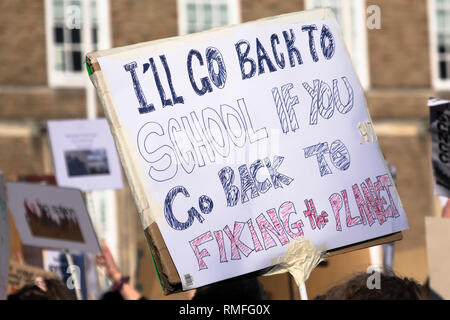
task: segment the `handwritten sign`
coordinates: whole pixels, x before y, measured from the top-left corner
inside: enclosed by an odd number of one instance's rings
[[[9,264],[8,285],[8,294],[14,294],[23,287],[27,285],[34,285],[36,277],[42,277],[48,279],[59,279],[56,274],[37,267],[21,264],[15,261],[11,260]]]
[[[9,252],[9,227],[8,214],[7,201],[4,183],[3,173],[0,170],[0,300],[6,299],[7,289],[8,270]]]
[[[121,48],[93,54],[98,62],[100,76],[93,78],[110,119],[112,131],[121,152],[130,182],[135,188],[135,197],[144,227],[156,221],[182,281],[183,289],[190,289],[270,266],[274,258],[284,255],[288,246],[300,237],[310,238],[315,244],[331,249],[393,233],[407,228],[406,217],[391,178],[384,164],[366,105],[364,95],[339,32],[340,28],[329,10],[299,13],[185,37]]]
[[[76,254],[78,255],[71,254],[71,257],[73,264],[69,264],[66,254],[62,252],[53,250],[43,250],[43,268],[53,273],[59,277],[65,284],[69,284],[68,287],[75,297],[76,295],[75,285],[72,285],[73,281],[73,277],[78,277],[78,282],[81,288],[81,295],[83,299],[87,299],[87,291],[86,282],[84,254]]]
[[[105,119],[97,119],[95,120],[71,120],[49,121],[48,124],[49,134],[52,147],[55,168],[57,181],[59,186],[72,187],[86,191],[110,189],[118,189],[122,188],[122,182],[120,166],[117,154],[111,134]]]
[[[33,246],[48,248],[63,249],[87,252],[99,253],[101,250],[81,193],[79,190],[74,189],[50,186],[29,183],[11,182],[7,182],[7,189],[9,204],[12,213],[21,238],[22,243]]]
[[[450,124],[450,101],[446,100],[430,98],[428,103],[430,114],[430,128],[432,144],[432,161],[434,176],[434,193],[438,195],[450,198],[450,137],[449,132]]]

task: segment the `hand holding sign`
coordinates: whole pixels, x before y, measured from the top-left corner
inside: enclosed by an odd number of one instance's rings
[[[102,240],[101,243],[102,248],[102,252],[101,254],[97,254],[96,258],[96,262],[98,266],[102,267],[103,270],[105,274],[111,281],[115,282],[119,281],[122,276],[118,268],[115,263],[114,259],[111,252],[109,248],[104,240]]]

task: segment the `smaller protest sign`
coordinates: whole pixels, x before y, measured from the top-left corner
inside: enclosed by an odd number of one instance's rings
[[[99,253],[100,249],[99,243],[87,210],[80,190],[35,184],[18,182],[7,182],[7,191],[10,209],[12,213],[23,244],[45,248],[65,249],[69,250]]]
[[[72,187],[85,191],[111,189],[118,189],[122,188],[122,183],[121,172],[118,157],[112,137],[106,119],[97,119],[95,120],[74,120],[52,121],[48,121],[48,127],[53,156],[57,182],[59,186]]]
[[[441,99],[429,98],[428,105],[430,113],[430,128],[432,144],[432,162],[434,177],[434,194],[450,198],[450,143],[449,139],[450,135],[450,101]]]
[[[54,273],[66,284],[68,289],[76,296],[76,289],[79,289],[83,300],[88,298],[86,283],[84,254],[70,254],[72,264],[68,261],[66,253],[60,251],[50,250],[45,250],[43,253],[43,261],[44,269]],[[77,277],[76,281],[72,277]],[[78,284],[79,288],[75,288]]]
[[[35,284],[36,277],[41,277],[49,279],[58,279],[58,277],[53,273],[40,268],[18,263],[18,262],[12,260],[9,262],[8,285],[8,294],[13,294],[26,285],[31,285]]]
[[[450,277],[448,277],[448,270],[450,270],[450,241],[448,241],[448,236],[450,233],[450,219],[435,217],[426,217],[425,221],[426,233],[426,240],[428,261],[428,265],[430,280],[430,288],[441,297],[444,299],[450,299]]]
[[[4,185],[4,181],[2,172],[0,170],[0,300],[4,300],[6,297],[7,286],[8,272],[9,248],[9,229],[8,214],[6,196]]]

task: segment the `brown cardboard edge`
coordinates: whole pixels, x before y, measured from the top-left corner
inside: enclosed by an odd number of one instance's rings
[[[158,226],[155,221],[151,225],[144,230],[147,241],[149,247],[155,263],[156,272],[157,272],[162,286],[164,295],[168,295],[183,291],[182,288],[181,279],[177,271],[174,263],[171,257]],[[271,267],[269,267],[264,269],[234,277],[234,279],[243,279],[248,277],[252,277],[264,275]]]
[[[181,279],[178,273],[156,222],[153,222],[149,227],[145,229],[145,234],[147,241],[155,262],[155,266],[159,275],[161,283],[164,289],[164,294],[168,295],[182,291]],[[403,236],[402,231],[361,242],[346,246],[327,251],[325,258],[368,248],[374,246],[396,241],[402,240]],[[264,269],[239,276],[241,278],[252,276],[262,276],[272,268],[270,267]]]
[[[373,246],[380,245],[386,243],[402,240],[403,236],[401,231],[394,233],[365,241],[342,247],[327,251],[326,257],[329,257],[354,251],[368,248]]]
[[[165,295],[167,295],[182,291],[181,279],[178,273],[156,222],[152,222],[144,231],[148,245],[154,260],[157,273],[158,273]],[[184,38],[196,36],[197,34],[182,36],[156,40],[122,47],[113,48],[101,51],[91,52],[86,55],[86,62],[92,74],[102,70],[97,59],[108,54],[114,54],[125,50],[129,50],[153,44],[157,44],[164,41],[175,41]],[[342,254],[390,242],[397,241],[402,239],[402,233],[399,232],[365,241],[339,248],[327,251],[326,257]],[[297,16],[302,18],[298,21],[303,21],[302,17],[308,19],[306,14],[290,13],[277,16],[260,19],[239,25],[248,25],[255,23],[270,22],[280,17],[288,18]],[[322,19],[328,17],[334,17],[331,10],[327,9],[318,9],[316,10],[309,10],[309,12],[315,11],[315,14],[322,15]],[[239,276],[240,277],[259,275],[263,275],[272,268],[270,267]],[[203,32],[204,33],[217,31],[229,28],[230,27],[222,27]]]
[[[156,222],[152,222],[144,231],[147,241],[149,247],[155,263],[155,267],[159,277],[165,295],[171,294],[182,291],[181,279],[178,273],[158,226],[157,226]]]

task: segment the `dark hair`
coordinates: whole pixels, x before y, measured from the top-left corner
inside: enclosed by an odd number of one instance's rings
[[[195,294],[192,300],[203,301],[232,300],[264,300],[265,298],[263,285],[261,283],[255,276],[250,278],[234,278],[211,284],[197,289]]]
[[[73,295],[60,279],[44,279],[46,285],[47,291],[46,290],[47,295],[49,298],[49,300],[75,300],[75,297]]]
[[[71,292],[65,287],[61,280],[57,279],[44,279],[47,291],[43,291],[42,289],[35,285],[27,285],[23,287],[15,293],[8,296],[8,300],[73,300],[75,299]]]
[[[100,300],[115,301],[117,301],[124,300],[121,294],[120,295],[120,291],[107,291],[102,295]]]
[[[13,294],[8,295],[7,300],[49,300],[49,299],[46,293],[37,286],[35,285],[27,285],[23,287],[20,290]]]
[[[423,288],[414,280],[410,278],[401,278],[397,276],[392,272],[387,272],[385,273],[379,273],[380,277],[380,284],[379,288],[369,288],[368,283],[371,279],[367,279],[373,274],[362,273],[358,274],[344,284],[337,285],[331,288],[328,292],[321,296],[316,297],[316,300],[420,300],[425,298]]]

